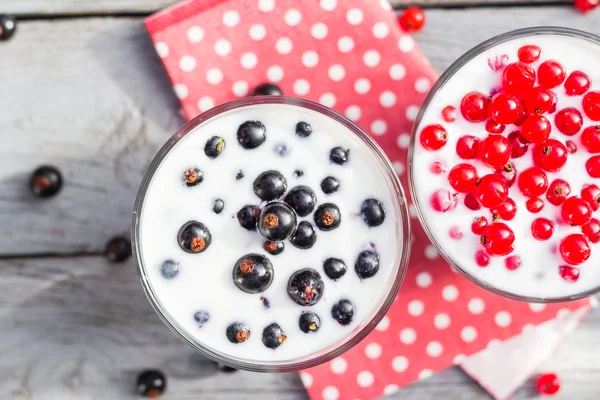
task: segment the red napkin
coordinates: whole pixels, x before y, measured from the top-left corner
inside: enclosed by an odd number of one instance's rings
[[[401,31],[387,1],[357,0],[351,2],[339,0],[304,1],[290,0],[189,0],[150,17],[146,23],[188,119],[220,103],[248,95],[252,88],[267,81],[277,82],[285,94],[317,101],[345,114],[373,136],[387,153],[406,188],[406,159],[411,127],[425,94],[437,76],[410,36]],[[574,310],[580,308],[584,301],[558,305],[531,305],[508,300],[483,290],[452,270],[427,239],[412,211],[414,238],[411,261],[405,282],[389,313],[369,336],[352,350],[331,362],[301,373],[302,381],[313,399],[371,399],[442,370],[489,345],[521,333],[525,325],[536,325],[555,317],[560,309]]]

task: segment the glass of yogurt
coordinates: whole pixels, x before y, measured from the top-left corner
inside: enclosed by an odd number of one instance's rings
[[[484,288],[513,299],[535,302],[554,302],[576,300],[600,290],[600,223],[598,213],[600,198],[600,38],[587,33],[563,28],[544,27],[519,30],[495,37],[475,47],[450,66],[430,91],[414,125],[409,157],[410,186],[418,215],[430,238],[453,267]]]
[[[378,324],[394,300],[404,278],[408,260],[410,238],[407,206],[401,185],[386,155],[366,133],[342,115],[316,103],[281,96],[258,96],[231,102],[214,108],[190,121],[165,144],[147,170],[136,200],[133,222],[134,255],[146,295],[161,318],[177,335],[203,355],[225,365],[246,370],[280,372],[308,368],[329,360],[357,344]]]

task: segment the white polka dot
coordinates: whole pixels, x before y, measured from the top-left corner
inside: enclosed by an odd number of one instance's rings
[[[429,369],[423,369],[423,370],[419,372],[418,378],[421,380],[423,380],[427,379],[433,375],[433,371]]]
[[[416,218],[418,216],[416,208],[414,205],[415,204],[409,204],[409,213],[411,217]]]
[[[259,10],[264,12],[268,12],[273,10],[275,6],[275,0],[259,0],[258,2],[258,6]]]
[[[316,39],[323,39],[327,36],[328,32],[328,30],[327,26],[323,23],[315,23],[311,28],[311,35]]]
[[[370,90],[371,86],[370,82],[368,79],[364,78],[359,78],[359,79],[355,81],[354,86],[355,91],[359,94],[365,94]]]
[[[511,324],[512,320],[510,313],[509,313],[505,311],[499,311],[495,316],[495,322],[498,326],[502,328],[507,327]]]
[[[430,260],[435,259],[439,256],[439,253],[436,247],[432,245],[427,245],[425,249],[425,257]]]
[[[395,171],[398,175],[403,175],[405,171],[405,166],[402,162],[398,161],[394,161],[396,162],[393,162],[393,167]]]
[[[156,42],[155,45],[155,49],[160,58],[164,58],[168,56],[169,52],[169,48],[167,44],[163,42]]]
[[[409,362],[407,358],[403,356],[396,356],[392,361],[392,367],[394,371],[399,372],[403,372],[408,368]]]
[[[457,354],[453,359],[453,364],[459,364],[466,360],[468,358],[463,354]]]
[[[237,25],[239,23],[240,17],[239,13],[237,11],[233,10],[229,10],[229,11],[224,12],[222,20],[223,24],[229,27],[233,27]]]
[[[284,72],[281,66],[277,65],[272,65],[274,66],[269,67],[267,71],[267,78],[272,82],[277,82],[281,81],[282,78],[283,80]]]
[[[394,106],[396,102],[396,96],[393,92],[389,91],[385,91],[383,92],[382,92],[379,98],[380,103],[383,107],[388,108]]]
[[[437,357],[441,355],[443,351],[443,347],[440,343],[436,341],[429,342],[426,348],[426,353],[431,357]]]
[[[333,360],[330,365],[331,371],[335,374],[342,374],[346,371],[347,367],[347,363],[345,359],[338,357]]]
[[[478,315],[482,313],[485,309],[485,303],[479,298],[474,298],[470,300],[468,304],[468,308],[469,312],[475,315]]]
[[[328,75],[331,80],[335,81],[339,81],[343,79],[345,75],[345,71],[342,65],[338,64],[335,64],[330,67],[328,71]]]
[[[392,8],[388,0],[380,0],[380,5],[383,9],[387,10],[391,10]]]
[[[501,344],[501,341],[497,339],[493,339],[489,341],[486,347],[492,349],[490,348],[494,348]]]
[[[388,317],[386,316],[384,316],[380,322],[378,324],[375,329],[378,331],[382,332],[387,330],[389,327],[390,321]]]
[[[414,105],[411,105],[407,107],[406,112],[406,117],[409,121],[413,121],[415,120],[417,116],[419,111],[419,107]]]
[[[211,97],[205,96],[199,99],[198,106],[199,110],[202,112],[206,111],[214,107],[214,101]]]
[[[281,54],[286,54],[290,53],[293,47],[292,41],[289,38],[285,37],[281,37],[276,43],[276,50]]]
[[[451,302],[457,299],[459,294],[459,292],[457,288],[453,285],[448,285],[443,288],[442,292],[442,296],[444,300]]]
[[[381,39],[387,37],[389,33],[389,26],[387,23],[383,22],[377,22],[373,27],[373,35],[377,38]]]
[[[563,308],[559,310],[556,315],[557,318],[562,319],[566,318],[570,313],[569,309]]]
[[[315,51],[310,50],[305,52],[302,56],[302,62],[305,67],[310,68],[314,67],[318,64],[319,60],[319,56],[318,55]]]
[[[390,67],[389,74],[392,80],[400,80],[404,78],[406,74],[406,70],[404,66],[400,64],[395,64]]]
[[[293,90],[296,95],[302,96],[307,94],[310,90],[310,85],[308,81],[304,79],[300,79],[295,81],[293,86]]]
[[[428,79],[423,77],[416,80],[414,86],[416,91],[420,93],[426,93],[429,89],[431,85],[431,81]]]
[[[364,387],[368,387],[372,385],[374,381],[374,377],[372,373],[368,371],[361,371],[357,376],[357,382],[359,386]]]
[[[409,35],[403,35],[399,40],[398,45],[399,49],[403,52],[408,52],[412,51],[415,46],[415,44],[413,38]]]
[[[224,56],[228,55],[231,51],[232,45],[231,47],[231,43],[228,40],[224,39],[220,39],[215,42],[214,49],[215,53],[220,56]]]
[[[387,124],[384,120],[380,119],[377,119],[372,122],[371,127],[371,133],[378,136],[385,134],[387,130]]]
[[[214,85],[218,84],[222,81],[223,77],[223,74],[220,69],[216,68],[209,68],[211,69],[207,70],[206,77],[207,82]]]
[[[522,329],[522,333],[527,333],[532,332],[535,328],[535,326],[531,324],[525,324]]]
[[[361,116],[361,110],[358,106],[352,105],[345,110],[345,116],[350,119],[350,120],[355,121],[359,120]]]
[[[410,139],[411,139],[410,135],[406,133],[402,133],[397,137],[397,141],[396,142],[398,147],[402,149],[407,149],[410,143]]]
[[[376,359],[380,357],[382,353],[382,349],[380,345],[376,343],[369,343],[365,348],[365,355],[370,359]]]
[[[343,53],[347,53],[351,51],[354,47],[354,42],[352,38],[347,36],[344,36],[339,39],[337,44],[338,46],[339,51]]]
[[[363,13],[360,9],[356,8],[352,8],[347,12],[346,17],[348,22],[352,25],[357,25],[361,23],[363,21],[364,17]]]
[[[258,59],[255,53],[249,52],[242,54],[240,61],[241,65],[246,69],[251,69],[255,67],[257,65]]]
[[[291,9],[286,12],[286,13],[284,17],[285,22],[290,26],[295,26],[299,24],[301,22],[302,18],[302,14],[296,9]]]
[[[424,309],[424,304],[419,300],[412,300],[408,305],[408,311],[410,315],[415,316],[419,316],[423,313]]]
[[[337,1],[335,0],[320,0],[320,5],[323,10],[327,11],[331,11],[335,9],[337,4]]]
[[[253,24],[249,29],[249,36],[254,40],[258,41],[263,39],[266,35],[266,28],[261,24]]]
[[[246,96],[248,92],[249,88],[249,86],[247,82],[243,81],[236,81],[232,86],[232,90],[235,95],[239,97]]]
[[[416,280],[417,286],[421,287],[422,288],[426,288],[430,286],[432,282],[432,278],[430,274],[427,272],[421,272],[417,275]]]
[[[471,343],[477,339],[477,331],[474,327],[470,326],[467,326],[462,329],[460,333],[461,339],[467,343]]]
[[[369,50],[365,52],[363,56],[363,60],[365,64],[366,65],[370,67],[374,67],[378,65],[380,61],[381,57],[379,53],[375,50]]]
[[[330,108],[334,106],[336,102],[336,98],[334,94],[328,92],[323,94],[322,94],[318,102],[325,106]]]
[[[185,99],[188,95],[189,91],[187,86],[182,84],[177,84],[174,86],[174,90],[176,95],[179,99]]]
[[[184,56],[180,58],[179,65],[180,69],[185,72],[189,72],[194,70],[196,66],[196,61],[194,57],[187,55]]]
[[[339,390],[334,386],[328,386],[323,389],[322,395],[324,400],[337,400],[339,397]]]
[[[437,314],[434,318],[434,326],[438,329],[442,330],[447,328],[449,327],[451,323],[451,319],[448,315],[444,313],[439,313],[441,314]]]
[[[190,42],[194,43],[198,43],[202,41],[205,35],[204,31],[201,27],[197,26],[191,26],[187,31],[187,37]]]
[[[411,344],[415,342],[417,337],[416,331],[414,329],[410,328],[404,328],[400,333],[399,337],[401,342],[405,344]]]
[[[383,394],[386,395],[390,395],[395,393],[399,391],[399,386],[394,384],[390,384],[384,387]]]
[[[539,312],[543,311],[546,307],[546,304],[540,303],[529,303],[529,307],[531,311],[535,312]]]
[[[305,388],[309,388],[311,387],[313,383],[313,379],[312,375],[306,372],[301,372],[300,374],[300,378]]]

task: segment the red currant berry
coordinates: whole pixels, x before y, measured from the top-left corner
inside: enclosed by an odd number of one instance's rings
[[[547,200],[552,204],[556,206],[562,204],[571,193],[571,188],[568,182],[562,179],[557,179],[550,183],[546,196]]]
[[[547,240],[552,236],[554,228],[553,222],[545,218],[537,218],[532,222],[531,229],[533,237],[538,240],[542,241]]]
[[[486,218],[482,216],[483,217],[476,217],[473,221],[471,227],[472,232],[477,235],[479,235],[483,234],[488,224],[488,222]]]
[[[505,125],[503,125],[497,122],[492,119],[489,119],[486,123],[486,128],[485,126],[486,131],[490,133],[491,134],[500,134],[504,131],[505,127]]]
[[[496,207],[503,203],[508,198],[508,187],[506,181],[500,176],[496,174],[488,174],[481,178],[473,192],[480,205],[486,208],[491,208]]]
[[[587,237],[582,234],[571,234],[562,239],[559,246],[559,250],[562,257],[567,263],[574,265],[578,265],[586,261],[591,256],[591,246]]]
[[[515,270],[520,267],[521,263],[521,260],[519,256],[513,255],[514,256],[510,256],[505,259],[505,267],[509,270]]]
[[[471,210],[475,210],[474,211],[478,210],[482,207],[472,193],[468,193],[465,197],[464,201],[464,205]]]
[[[532,45],[526,45],[521,47],[518,51],[518,57],[520,61],[526,63],[530,63],[534,62],[538,60],[541,54],[541,50],[538,46]]]
[[[461,229],[459,228],[460,227],[454,226],[450,229],[449,234],[449,235],[452,239],[459,240],[463,237],[463,233]]]
[[[567,140],[565,143],[565,145],[569,154],[573,154],[577,152],[577,147],[573,141]]]
[[[521,126],[521,135],[528,141],[532,143],[540,143],[545,141],[549,137],[551,130],[551,125],[547,118],[542,115],[538,114],[532,114],[527,118]]]
[[[538,80],[541,85],[548,88],[553,88],[561,84],[565,80],[566,74],[564,67],[558,62],[554,60],[549,60],[542,63],[538,68]]]
[[[596,178],[600,178],[600,156],[596,155],[589,158],[586,162],[585,166],[587,171],[590,176],[591,177]]]
[[[499,206],[491,210],[492,214],[497,215],[502,219],[507,221],[511,220],[515,217],[517,210],[517,206],[515,202],[511,199],[507,197],[507,200]]]
[[[600,124],[595,126],[590,126],[583,130],[581,137],[581,142],[584,148],[590,153],[600,153]]]
[[[573,196],[568,198],[562,203],[561,212],[562,217],[565,222],[574,226],[580,226],[584,225],[590,221],[592,213],[592,210],[590,206],[587,202],[580,198],[575,196]]]
[[[582,104],[584,112],[591,120],[596,121],[600,121],[600,92],[596,91],[592,91],[594,92],[589,92],[583,97]]]
[[[456,196],[451,194],[448,190],[444,189],[440,189],[433,193],[431,200],[431,205],[435,211],[444,212],[448,211],[454,208],[457,204],[457,200]]]
[[[475,254],[475,261],[477,265],[481,267],[485,267],[489,265],[490,261],[490,257],[482,250],[478,250]]]
[[[425,23],[425,13],[421,8],[417,7],[408,7],[402,14],[399,19],[399,23],[402,29],[406,32],[416,32],[422,29]]]
[[[443,126],[436,124],[426,126],[421,132],[420,137],[420,142],[423,147],[428,150],[433,151],[438,150],[446,144],[448,137],[447,133]]]
[[[503,75],[503,88],[509,93],[525,93],[532,88],[535,82],[536,76],[534,69],[526,63],[520,62],[516,62],[508,65],[505,69]]]
[[[592,243],[596,243],[600,242],[600,222],[597,218],[592,218],[588,223],[582,226],[582,232]]]
[[[516,178],[517,174],[513,163],[509,162],[501,169],[494,172],[504,178],[509,188],[513,185],[516,180]]]
[[[471,164],[461,163],[463,164],[458,164],[451,169],[448,176],[448,180],[450,184],[456,191],[464,193],[465,192],[469,192],[475,188],[478,179],[477,170]]]
[[[470,92],[464,96],[461,102],[461,112],[463,116],[467,121],[475,123],[484,121],[488,116],[488,98],[483,93],[477,92]]]
[[[519,100],[514,96],[503,92],[499,92],[491,98],[489,105],[489,112],[491,117],[497,122],[501,124],[512,124],[521,116],[521,105]]]
[[[494,168],[499,169],[503,167],[507,163],[510,158],[512,150],[510,143],[505,137],[498,135],[490,135],[481,142],[479,150],[479,158],[486,164]]]
[[[590,206],[593,211],[597,211],[600,207],[600,189],[597,185],[593,184],[587,184],[582,187],[581,193],[581,198],[587,202]]]
[[[459,138],[457,142],[456,148],[456,152],[459,157],[463,159],[475,159],[477,156],[479,144],[479,139],[474,136],[466,135]]]
[[[583,119],[581,113],[577,109],[572,107],[568,107],[558,112],[555,117],[555,124],[557,129],[564,134],[570,136],[575,135],[581,128],[583,124]]]
[[[543,209],[544,205],[544,201],[539,198],[529,198],[526,202],[526,209],[532,213],[536,213],[540,212]]]
[[[447,107],[443,108],[441,113],[444,120],[445,121],[450,123],[455,121],[456,117],[456,111],[455,107],[451,106],[445,106]]]
[[[443,173],[447,171],[447,166],[443,163],[439,161],[434,161],[436,162],[433,162],[430,168],[430,171],[434,174],[438,175]]]
[[[513,131],[508,135],[508,139],[511,145],[511,158],[517,158],[522,157],[527,151],[528,147],[528,143],[526,139],[521,135],[519,131]]]
[[[596,8],[600,2],[599,0],[575,0],[575,6],[580,12],[584,14]]]
[[[566,94],[571,96],[580,95],[584,94],[590,87],[591,81],[588,75],[580,71],[573,71],[567,78],[564,84]]]
[[[487,227],[481,238],[481,242],[484,246],[488,254],[502,256],[506,255],[513,251],[514,247],[513,246],[515,238],[513,231],[505,224],[501,222],[494,222]]]
[[[519,173],[517,181],[520,191],[527,197],[538,197],[545,193],[548,187],[548,181],[546,173],[540,167],[531,167]]]
[[[518,120],[514,122],[514,125],[520,127],[525,121],[528,118],[529,114],[525,109],[523,106],[521,109],[521,114]]]
[[[580,272],[579,268],[574,267],[567,265],[562,265],[560,266],[559,267],[559,274],[561,278],[570,283],[575,282],[579,279]]]
[[[533,88],[524,95],[523,101],[526,111],[532,114],[534,113],[541,114],[547,113],[552,107],[555,102],[555,98],[551,91],[546,88],[541,86],[538,86]]]
[[[535,164],[546,171],[555,172],[561,169],[567,161],[567,148],[560,141],[553,139],[549,139],[544,142],[535,145],[533,149],[533,160]]]

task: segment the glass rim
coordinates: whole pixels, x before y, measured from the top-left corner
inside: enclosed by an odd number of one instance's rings
[[[255,96],[236,100],[222,104],[202,113],[186,123],[165,143],[152,160],[144,174],[134,204],[131,232],[133,259],[136,265],[142,286],[147,297],[154,310],[171,331],[200,354],[216,362],[240,369],[258,372],[290,372],[313,367],[331,360],[353,347],[365,338],[383,318],[394,301],[406,275],[410,253],[410,222],[407,199],[399,179],[390,161],[378,144],[365,132],[353,122],[336,111],[312,101],[286,96]],[[396,231],[399,237],[400,252],[394,274],[390,277],[385,294],[367,318],[345,336],[342,340],[316,352],[293,360],[271,361],[260,361],[242,360],[234,358],[202,344],[179,325],[175,319],[166,310],[151,286],[144,264],[139,241],[141,216],[147,191],[157,170],[166,156],[185,136],[202,123],[225,112],[249,106],[264,104],[280,104],[301,107],[317,112],[341,124],[351,132],[356,135],[375,157],[386,178],[395,201],[394,207],[397,215]]]
[[[462,268],[456,263],[452,259],[439,244],[429,227],[424,217],[416,194],[413,170],[413,158],[417,131],[425,111],[439,90],[465,65],[474,58],[485,51],[497,45],[519,37],[542,35],[554,35],[571,37],[588,41],[600,47],[600,37],[590,33],[570,28],[550,26],[539,26],[513,30],[493,37],[475,46],[461,56],[446,69],[431,88],[425,98],[414,122],[409,145],[408,161],[409,189],[419,221],[431,242],[435,245],[440,254],[455,270],[477,285],[495,294],[514,300],[532,303],[557,303],[573,301],[588,297],[600,291],[600,285],[595,288],[571,295],[555,297],[536,297],[519,295],[499,289],[480,279]]]

